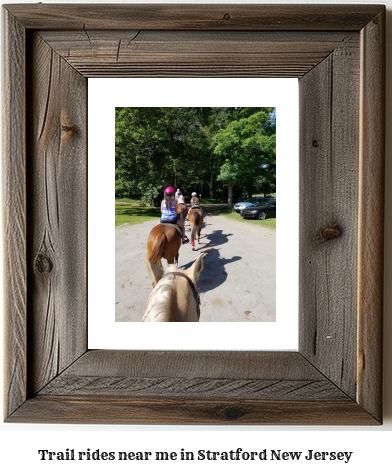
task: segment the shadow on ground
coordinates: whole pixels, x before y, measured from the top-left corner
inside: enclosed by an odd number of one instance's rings
[[[223,245],[228,242],[228,237],[233,234],[224,234],[220,229],[202,238],[209,238],[210,242],[203,246],[198,247],[197,251],[205,254],[203,261],[203,270],[197,283],[200,292],[204,293],[213,290],[223,284],[227,278],[227,274],[225,266],[241,259],[241,256],[234,256],[230,258],[224,258],[220,257],[220,250],[212,247]],[[189,268],[194,262],[194,261],[180,267],[185,270]]]

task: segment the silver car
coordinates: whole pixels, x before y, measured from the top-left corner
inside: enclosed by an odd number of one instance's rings
[[[263,203],[268,201],[272,198],[263,197],[259,197],[257,198],[253,198],[248,202],[240,202],[236,203],[233,207],[233,210],[239,213],[246,208],[261,205],[263,205]]]

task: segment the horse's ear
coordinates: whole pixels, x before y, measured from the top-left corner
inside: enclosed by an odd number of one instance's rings
[[[147,270],[152,281],[153,286],[155,287],[155,286],[162,276],[164,272],[165,271],[159,268],[151,262],[149,262],[147,258],[145,258],[146,266]]]
[[[205,255],[206,254],[201,253],[197,258],[193,265],[187,270],[187,274],[196,281],[199,279],[200,274],[203,269],[203,259]]]

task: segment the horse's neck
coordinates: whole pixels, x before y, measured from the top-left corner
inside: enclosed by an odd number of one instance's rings
[[[176,322],[197,321],[196,310],[193,295],[185,279],[181,278],[177,278],[174,283],[172,278],[168,277],[161,281],[154,290],[150,297],[146,310],[142,320],[145,322]]]

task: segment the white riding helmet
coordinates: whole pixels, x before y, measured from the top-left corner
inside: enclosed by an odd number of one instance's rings
[[[192,196],[197,196],[197,194],[198,193],[194,192],[193,191]]]

